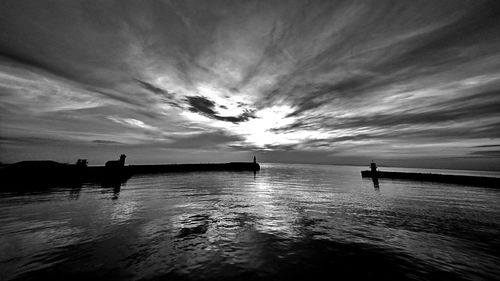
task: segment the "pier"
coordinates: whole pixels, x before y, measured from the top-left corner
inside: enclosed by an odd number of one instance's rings
[[[365,170],[361,172],[362,177],[369,177],[377,181],[382,178],[391,179],[399,179],[417,181],[434,182],[455,184],[476,186],[487,187],[500,188],[500,178],[494,177],[478,176],[458,175],[442,174],[424,173],[402,172],[380,171],[377,170],[376,164],[372,162],[370,165],[371,170]]]
[[[211,171],[256,171],[260,170],[260,166],[258,163],[250,162],[231,162],[227,163],[216,163],[194,164],[174,164],[152,165],[130,165],[123,168],[131,174],[146,174],[159,173],[182,172]]]
[[[24,161],[7,165],[0,166],[0,182],[3,184],[21,184],[68,183],[99,182],[106,182],[117,183],[124,182],[134,175],[145,174],[172,173],[191,172],[214,171],[251,171],[255,172],[260,170],[260,166],[256,161],[255,156],[253,162],[206,163],[194,164],[168,164],[146,165],[125,165],[125,155],[121,155],[119,160],[108,161],[105,166],[87,166],[87,159],[80,159],[74,164],[66,164],[53,161]]]

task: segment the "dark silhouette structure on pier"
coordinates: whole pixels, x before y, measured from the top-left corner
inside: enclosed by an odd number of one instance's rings
[[[84,168],[88,166],[88,162],[87,159],[78,159],[76,163],[76,166],[79,167]]]
[[[119,160],[112,160],[108,161],[105,163],[105,167],[113,168],[117,168],[124,167],[126,155],[125,154],[121,154]]]

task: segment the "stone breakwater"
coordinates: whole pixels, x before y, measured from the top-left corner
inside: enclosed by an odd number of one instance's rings
[[[208,163],[198,164],[171,164],[149,165],[128,165],[121,167],[116,167],[94,166],[82,167],[75,165],[58,163],[53,161],[33,161],[20,164],[5,165],[0,168],[0,182],[7,183],[75,183],[100,181],[105,182],[124,182],[134,175],[141,174],[192,172],[203,171],[256,171],[260,170],[260,164],[253,162]]]
[[[398,172],[384,171],[374,171],[366,170],[361,172],[362,177],[370,177],[376,179],[382,178],[393,179],[398,179],[418,181],[435,182],[443,183],[460,184],[466,185],[487,187],[500,188],[500,178],[492,177],[478,176],[456,175],[425,173]]]

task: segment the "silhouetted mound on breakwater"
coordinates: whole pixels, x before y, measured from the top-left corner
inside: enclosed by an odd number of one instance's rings
[[[388,171],[377,171],[375,163],[371,163],[371,170],[366,170],[361,172],[362,177],[370,177],[376,179],[380,178],[397,179],[402,179],[418,181],[422,181],[435,182],[456,184],[476,186],[489,187],[493,187],[500,188],[500,178],[492,177],[477,176],[455,175],[425,173],[392,172]]]
[[[26,183],[30,184],[47,183],[72,183],[95,182],[123,183],[135,174],[163,173],[176,172],[215,171],[256,171],[260,170],[260,166],[256,161],[252,162],[209,163],[203,164],[175,164],[153,165],[132,165],[124,166],[126,155],[121,155],[119,160],[108,161],[105,166],[87,166],[87,159],[80,159],[74,164],[65,164],[52,161],[24,161],[7,165],[0,166],[0,183],[21,184]]]

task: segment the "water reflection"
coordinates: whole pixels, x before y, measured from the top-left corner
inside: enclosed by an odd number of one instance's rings
[[[180,215],[177,219],[173,221],[173,225],[174,229],[178,229],[176,237],[177,238],[185,239],[186,238],[198,236],[206,233],[210,223],[210,216],[206,214],[196,214],[192,215]]]
[[[374,177],[372,177],[373,185],[374,185],[374,189],[377,191],[379,191],[380,187],[379,185],[379,181],[378,178]]]
[[[2,269],[2,280],[42,278],[70,279],[79,278],[134,280],[140,279],[225,280],[243,279],[254,280],[299,280],[320,278],[405,280],[412,279],[493,279],[499,275],[498,264],[499,256],[494,249],[500,248],[500,208],[497,203],[500,198],[499,190],[410,182],[384,181],[382,191],[375,181],[361,178],[357,167],[272,165],[263,167],[259,174],[227,172],[172,174],[134,177],[125,184],[84,184],[79,187],[60,187],[33,193],[0,195],[0,265]]]
[[[70,191],[68,197],[71,200],[78,200],[80,196],[80,191],[81,193],[82,185],[80,184],[78,184],[70,188]]]
[[[138,208],[138,203],[133,201],[123,201],[121,202],[113,203],[111,206],[110,223],[114,225],[121,224],[125,223],[131,219]],[[117,199],[113,199],[111,200],[115,200]]]
[[[101,185],[102,191],[103,193],[112,192],[112,195],[111,199],[114,200],[118,199],[121,188],[121,186],[125,184],[126,183],[118,182],[102,182]]]
[[[254,222],[255,229],[260,232],[273,234],[277,233],[285,237],[293,237],[299,235],[299,234],[294,226],[300,217],[298,206],[294,206],[293,202],[289,201],[286,194],[282,190],[284,187],[280,181],[270,181],[269,178],[262,177],[254,183],[252,197],[248,198],[254,207],[246,209],[250,216],[256,218]]]
[[[24,182],[20,183],[8,183],[4,185],[0,191],[0,197],[23,196],[57,194],[68,192],[68,199],[73,200],[78,200],[83,187],[94,187],[99,186],[103,194],[111,192],[113,193],[112,199],[118,199],[121,187],[126,184],[127,180],[117,181],[90,182],[58,183],[42,182],[44,183],[36,183],[32,182],[28,183]]]

